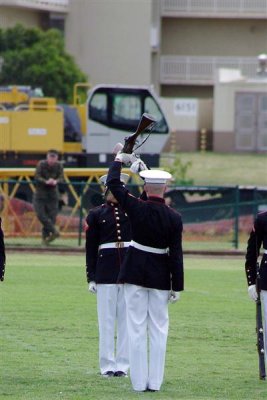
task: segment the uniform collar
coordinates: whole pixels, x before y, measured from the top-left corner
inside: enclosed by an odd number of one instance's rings
[[[157,196],[149,196],[148,199],[148,201],[151,201],[165,204],[165,199],[161,197]]]
[[[106,202],[108,206],[113,207],[118,207],[119,206],[118,203],[110,202],[112,201],[108,201]]]

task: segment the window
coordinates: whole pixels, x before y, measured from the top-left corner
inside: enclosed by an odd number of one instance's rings
[[[158,104],[148,90],[135,88],[119,88],[101,87],[95,92],[90,99],[88,116],[90,120],[96,121],[112,129],[119,130],[123,130],[129,132],[135,132],[143,113],[151,114],[158,121],[153,128],[152,133],[168,133],[168,126]]]
[[[150,114],[156,118],[157,122],[154,127],[152,131],[152,133],[168,133],[168,127],[165,119],[162,113],[154,99],[150,96],[149,96],[145,98],[144,108],[144,112]]]
[[[94,120],[95,121],[107,124],[108,113],[107,112],[107,94],[105,93],[96,93],[92,98],[89,107],[89,113],[90,119]]]
[[[123,129],[126,125],[129,128],[135,128],[137,125],[142,114],[142,106],[141,97],[137,95],[119,94],[114,94],[112,104],[112,123],[116,125],[120,125]]]

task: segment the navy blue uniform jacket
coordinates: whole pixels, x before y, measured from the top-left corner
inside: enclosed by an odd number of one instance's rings
[[[5,266],[6,258],[5,253],[4,236],[1,225],[2,222],[0,217],[0,280],[3,281],[4,279],[5,270]]]
[[[131,240],[130,222],[125,212],[123,212],[119,206],[113,203],[105,203],[98,207],[92,209],[86,219],[87,226],[86,231],[86,264],[87,282],[94,281],[98,283],[112,284],[117,283],[118,276],[123,258],[126,252],[127,248],[103,249],[99,250],[99,245],[106,243],[122,242]]]
[[[256,278],[256,267],[257,259],[260,253],[260,248],[262,247],[267,251],[267,211],[258,214],[254,222],[254,226],[250,234],[248,241],[246,257],[245,268],[247,279],[248,285],[255,284]],[[260,265],[261,290],[267,290],[267,254],[263,254]]]
[[[131,195],[120,180],[121,162],[114,161],[109,170],[107,181],[107,185],[123,209],[126,211],[131,223],[132,235],[133,240],[142,245],[158,248],[169,248],[169,254],[157,254],[140,250],[130,246],[124,259],[119,276],[119,281],[123,283],[129,283],[145,287],[166,290],[182,291],[184,287],[182,242],[182,222],[180,214],[166,205],[164,199],[157,197],[149,197],[146,202]]]

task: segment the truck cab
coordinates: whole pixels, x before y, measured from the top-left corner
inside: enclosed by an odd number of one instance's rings
[[[157,166],[159,161],[159,156],[167,140],[169,132],[169,128],[166,119],[160,106],[159,101],[152,87],[142,86],[99,85],[88,91],[87,110],[87,130],[86,134],[83,138],[83,147],[87,153],[95,163],[99,162],[99,166],[106,163],[110,157],[115,144],[118,142],[124,143],[124,138],[135,131],[143,113],[151,114],[157,121],[151,133],[151,137],[138,149],[138,153],[149,162],[151,166]],[[141,136],[139,143],[148,135],[146,133]]]

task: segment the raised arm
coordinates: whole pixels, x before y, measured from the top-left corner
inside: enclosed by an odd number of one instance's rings
[[[122,161],[115,161],[111,165],[109,169],[107,180],[107,186],[123,209],[127,212],[130,217],[134,206],[140,204],[140,200],[139,200],[128,192],[123,182],[120,181],[120,176],[122,165]]]

